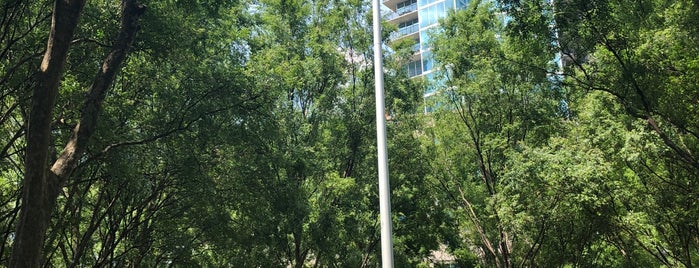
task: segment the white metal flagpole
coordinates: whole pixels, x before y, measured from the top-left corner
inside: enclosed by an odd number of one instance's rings
[[[389,183],[386,132],[384,93],[383,65],[381,41],[381,10],[379,0],[373,0],[373,22],[374,56],[375,84],[376,112],[377,136],[378,162],[379,188],[380,212],[381,241],[382,268],[393,268],[392,228],[390,200],[390,187]]]

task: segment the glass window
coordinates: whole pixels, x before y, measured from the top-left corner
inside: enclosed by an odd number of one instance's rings
[[[423,50],[425,50],[429,48],[430,37],[428,33],[428,32],[423,30],[423,31],[420,32],[420,43]]]
[[[409,27],[417,23],[418,20],[417,19],[413,19],[411,20],[410,20],[399,23],[399,28],[404,28]]]
[[[424,52],[423,54],[422,52],[423,71],[424,72],[426,72],[430,70],[434,67],[434,60],[432,56],[431,52]]]
[[[446,2],[442,1],[426,8],[420,10],[419,14],[420,18],[420,27],[425,28],[433,24],[437,23],[440,18],[446,16]]]
[[[440,0],[419,0],[418,5],[421,7],[423,7],[438,1]]]
[[[469,0],[455,0],[456,2],[456,8],[464,8],[468,6]]]
[[[437,22],[439,18],[446,16],[445,2],[442,2],[436,5],[438,10],[437,11],[437,15],[435,19],[435,23]]]
[[[411,62],[405,67],[408,75],[410,77],[416,76],[422,74],[422,69],[421,62],[419,61],[415,61]]]
[[[438,91],[443,89],[446,88],[447,84],[447,80],[442,71],[434,71],[424,75],[426,84],[425,95],[431,94]]]
[[[423,28],[429,25],[429,22],[430,12],[432,12],[431,7],[427,7],[429,8],[421,9],[418,13],[420,21],[420,27]]]

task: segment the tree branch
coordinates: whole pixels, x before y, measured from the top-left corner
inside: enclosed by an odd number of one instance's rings
[[[128,51],[134,40],[139,27],[138,20],[145,10],[145,6],[133,0],[122,0],[122,9],[121,30],[113,47],[111,52],[106,57],[91,87],[81,113],[81,117],[64,149],[51,168],[51,171],[57,179],[57,184],[54,188],[59,187],[70,175],[77,164],[78,160],[86,150],[87,144],[96,129],[99,113],[102,109],[102,105],[108,90],[112,84],[117,73],[125,59]]]

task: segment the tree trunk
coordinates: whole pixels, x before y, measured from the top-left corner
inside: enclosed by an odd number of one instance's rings
[[[107,91],[126,56],[127,52],[133,41],[138,27],[138,20],[146,7],[133,0],[122,0],[122,9],[121,30],[110,52],[107,56],[90,89],[81,113],[81,117],[64,149],[49,170],[48,159],[52,116],[60,81],[70,46],[85,0],[59,0],[55,3],[47,49],[37,76],[37,82],[33,92],[31,108],[27,132],[27,155],[25,161],[25,173],[22,206],[9,267],[40,267],[46,231],[60,190],[75,168],[89,141],[96,127],[98,115]]]
[[[42,249],[52,207],[47,206],[50,202],[46,199],[47,187],[48,157],[52,116],[60,81],[73,35],[81,12],[86,0],[55,1],[51,27],[46,50],[40,68],[36,76],[36,82],[33,92],[30,114],[27,129],[27,142],[24,181],[20,217],[16,227],[12,254],[10,260],[10,267],[39,267],[41,263]]]

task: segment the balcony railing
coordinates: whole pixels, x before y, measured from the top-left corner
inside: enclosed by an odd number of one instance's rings
[[[412,4],[407,6],[401,7],[396,9],[396,13],[399,15],[401,15],[416,11],[417,11],[417,4],[415,3]]]
[[[419,24],[416,23],[405,27],[403,27],[398,29],[398,34],[396,38],[397,38],[414,33],[419,31]]]

